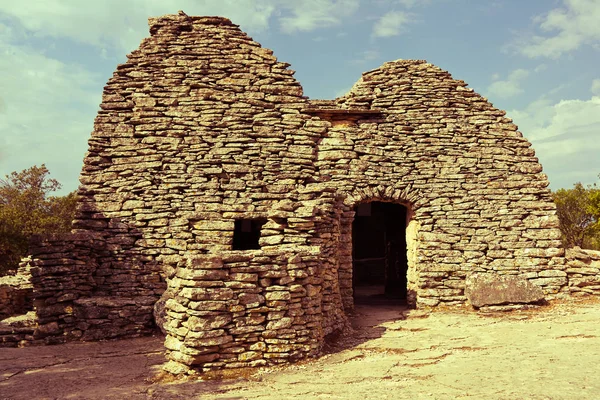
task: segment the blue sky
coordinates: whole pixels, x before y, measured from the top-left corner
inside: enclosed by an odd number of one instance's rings
[[[148,33],[147,18],[183,10],[189,15],[221,15],[229,18],[263,46],[272,49],[279,60],[291,63],[306,95],[314,99],[332,99],[347,92],[364,71],[376,68],[386,61],[398,59],[424,59],[450,72],[455,78],[463,80],[497,107],[505,110],[532,143],[550,181],[551,188],[571,187],[575,182],[596,183],[600,172],[600,0],[208,0],[106,0],[95,2],[80,0],[0,0],[0,176],[44,163],[63,186],[60,195],[75,190],[103,87],[115,69]]]

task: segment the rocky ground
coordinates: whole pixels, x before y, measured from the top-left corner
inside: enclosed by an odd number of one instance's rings
[[[598,399],[600,394],[600,301],[557,303],[537,310],[485,315],[472,312],[437,312],[429,316],[417,311],[409,311],[397,306],[374,305],[357,307],[353,322],[355,330],[351,336],[339,339],[324,357],[292,366],[254,371],[238,371],[233,379],[204,381],[168,382],[157,378],[162,361],[162,338],[154,337],[120,341],[69,344],[56,346],[0,349],[0,399],[122,399],[201,399],[400,399],[405,398],[458,399]]]

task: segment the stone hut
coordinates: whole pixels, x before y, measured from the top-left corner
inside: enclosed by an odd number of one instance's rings
[[[343,327],[358,295],[374,294],[400,299],[415,307],[466,304],[465,281],[475,273],[513,276],[541,289],[548,299],[568,291],[564,253],[546,176],[529,143],[501,110],[438,67],[421,60],[396,60],[364,73],[348,94],[332,101],[308,100],[289,67],[223,17],[192,17],[182,13],[149,19],[150,34],[116,71],[106,85],[80,178],[78,213],[72,235],[41,240],[32,248],[35,301],[39,322],[36,339],[49,343],[79,338],[85,340],[142,334],[152,329],[154,307],[166,334],[167,370],[176,373],[196,370],[265,365],[316,355],[328,334]]]

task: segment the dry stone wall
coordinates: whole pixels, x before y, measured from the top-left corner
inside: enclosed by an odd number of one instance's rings
[[[150,19],[151,34],[117,71],[107,84],[82,171],[79,193],[81,199],[72,237],[43,243],[34,252],[38,275],[41,332],[48,341],[107,336],[129,336],[145,332],[151,312],[146,305],[159,299],[168,283],[167,295],[174,293],[172,301],[165,300],[167,347],[182,341],[185,351],[170,349],[171,368],[188,368],[191,354],[213,352],[202,359],[211,367],[253,362],[258,358],[245,353],[255,351],[266,363],[315,354],[325,335],[346,323],[337,282],[337,261],[333,258],[336,247],[331,244],[337,228],[332,201],[336,196],[333,190],[299,192],[299,188],[316,177],[314,145],[328,124],[300,112],[307,102],[290,69],[224,18],[190,17],[183,14]],[[265,220],[253,261],[243,259],[248,251],[237,251],[240,262],[229,263],[235,256],[227,257],[218,271],[188,265],[186,260],[231,251],[236,219]],[[232,313],[231,324],[218,328],[196,325],[187,327],[189,317],[203,313]],[[135,303],[141,315],[123,316],[118,307]],[[200,350],[202,336],[219,345]],[[239,326],[252,321],[259,325],[254,333]],[[200,274],[191,280],[180,277],[190,270]],[[294,259],[303,252],[313,254],[313,260]],[[248,301],[254,297],[265,299],[260,308]],[[209,298],[200,297],[201,288],[208,288]],[[331,258],[314,260],[316,254],[329,254]],[[89,235],[93,243],[83,243]],[[203,363],[196,361],[192,365],[202,367]]]
[[[33,309],[33,287],[31,283],[31,275],[29,263],[30,259],[23,259],[15,273],[0,277],[0,320],[11,316],[23,314]]]
[[[135,257],[134,252],[128,251],[130,258],[118,264],[120,254],[107,245],[107,239],[100,232],[79,232],[73,234],[56,236],[48,238],[36,238],[30,248],[34,256],[31,263],[32,283],[34,290],[34,304],[38,318],[38,325],[34,337],[36,341],[51,344],[75,339],[88,340],[138,336],[152,332],[154,325],[152,318],[152,308],[158,297],[164,291],[165,283],[161,281],[160,274],[153,263],[143,264],[141,259]],[[120,268],[109,268],[115,264]]]
[[[176,372],[274,364],[318,354],[326,336],[347,325],[346,311],[353,307],[352,226],[356,204],[383,200],[408,206],[407,236],[409,301],[418,307],[465,303],[465,277],[476,272],[514,275],[541,287],[548,297],[567,292],[565,261],[547,180],[530,145],[504,113],[440,69],[422,61],[395,60],[365,74],[347,95],[334,101],[308,101],[290,69],[224,17],[189,17],[183,13],[150,19],[150,34],[116,71],[106,85],[80,178],[78,211],[72,235],[38,241],[33,249],[35,303],[41,321],[35,337],[44,342],[140,335],[152,329],[153,304],[158,302],[161,328],[166,332],[167,371]],[[235,248],[234,236],[261,224],[259,241],[248,248]]]
[[[281,254],[258,251],[251,251],[244,255],[239,252],[226,252],[218,256],[198,256],[188,259],[186,266],[178,269],[176,276],[170,283],[176,294],[166,302],[167,312],[171,321],[166,324],[167,336],[165,344],[169,361],[165,367],[169,371],[175,373],[186,371],[186,366],[199,366],[205,369],[258,366],[279,363],[318,354],[323,337],[322,293],[320,288],[322,280],[317,274],[321,270],[319,254],[299,253],[289,259]]]
[[[575,296],[596,295],[600,295],[600,251],[595,251],[575,247],[566,250],[566,260],[567,268],[565,273],[570,293]]]
[[[543,288],[550,297],[566,290],[565,268],[558,224],[546,177],[530,144],[503,111],[496,109],[483,98],[439,68],[420,60],[397,60],[365,73],[348,94],[335,101],[336,107],[347,110],[365,109],[382,111],[381,117],[367,114],[353,123],[335,125],[319,140],[317,166],[322,177],[343,196],[348,213],[359,202],[382,200],[403,203],[412,211],[411,221],[418,232],[411,245],[417,253],[418,268],[413,261],[409,267],[409,288],[419,305],[435,306],[440,303],[464,303],[465,278],[468,274],[489,271],[500,274],[516,274]],[[348,288],[352,265],[346,254],[342,287]],[[351,236],[347,235],[341,251],[350,247]],[[344,223],[348,232],[351,218]]]
[[[36,318],[33,309],[33,286],[31,282],[31,260],[29,257],[21,260],[18,269],[12,274],[0,277],[0,347],[16,347],[34,340],[33,333],[35,328]]]

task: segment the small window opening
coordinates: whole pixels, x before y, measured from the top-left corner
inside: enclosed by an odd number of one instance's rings
[[[234,225],[233,246],[233,250],[247,250],[260,249],[259,240],[262,227],[266,222],[266,219],[236,219]]]

